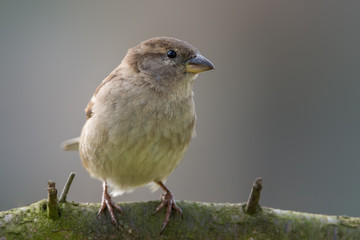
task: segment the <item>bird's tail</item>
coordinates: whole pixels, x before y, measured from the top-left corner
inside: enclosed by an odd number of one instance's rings
[[[79,149],[79,143],[80,137],[75,138],[69,139],[65,141],[61,144],[63,150],[68,151],[78,151]]]

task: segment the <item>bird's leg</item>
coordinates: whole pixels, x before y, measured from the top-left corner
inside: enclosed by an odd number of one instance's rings
[[[116,203],[112,201],[110,196],[107,191],[107,184],[105,180],[103,183],[103,192],[102,197],[101,206],[97,215],[97,217],[107,208],[111,216],[112,221],[115,226],[118,227],[118,222],[117,222],[114,214],[113,209],[114,208],[120,212],[122,212],[122,210]]]
[[[161,203],[154,212],[153,214],[155,214],[159,212],[162,208],[166,207],[166,213],[162,228],[160,234],[163,232],[169,221],[172,208],[173,209],[175,209],[181,216],[183,219],[183,215],[182,211],[176,204],[174,196],[171,192],[161,181],[154,182],[157,184],[164,190],[164,192],[161,197]]]

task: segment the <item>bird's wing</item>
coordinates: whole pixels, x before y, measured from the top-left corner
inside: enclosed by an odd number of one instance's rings
[[[63,150],[68,151],[78,151],[79,149],[79,143],[80,137],[75,138],[69,139],[65,141],[61,144]]]
[[[91,118],[93,114],[93,110],[92,108],[94,104],[93,100],[94,102],[95,97],[100,90],[105,84],[109,82],[116,77],[118,76],[112,72],[107,78],[102,81],[102,82],[95,91],[95,92],[92,98],[89,102],[85,110],[87,120]],[[73,138],[65,141],[61,144],[62,148],[66,151],[78,151],[79,149],[79,143],[80,137],[76,137],[78,138]]]
[[[117,75],[113,73],[111,73],[108,77],[103,80],[102,83],[98,86],[93,95],[93,96],[89,102],[86,108],[85,107],[86,119],[90,119],[91,118],[93,114],[93,110],[92,108],[94,104],[94,100],[97,94],[103,86],[109,82],[113,79],[117,77]]]

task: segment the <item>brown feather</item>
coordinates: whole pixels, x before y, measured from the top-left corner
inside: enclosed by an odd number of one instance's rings
[[[101,84],[97,87],[93,95],[95,97],[102,87],[116,77],[118,76],[115,74],[110,74],[107,78],[103,80]],[[92,108],[94,104],[92,99],[91,99],[88,104],[86,108],[85,107],[86,119],[87,119],[91,118],[93,114]]]

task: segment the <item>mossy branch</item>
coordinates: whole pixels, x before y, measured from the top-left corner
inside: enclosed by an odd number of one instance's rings
[[[98,203],[73,203],[66,202],[57,204],[59,219],[53,220],[47,216],[47,200],[42,200],[27,206],[0,212],[0,240],[19,239],[248,239],[346,239],[360,239],[360,218],[341,216],[331,216],[282,210],[265,207],[257,207],[255,213],[250,214],[246,212],[247,204],[213,203],[178,201],[178,206],[182,208],[184,215],[183,221],[178,214],[173,214],[169,224],[161,236],[160,231],[164,217],[164,210],[158,215],[153,216],[152,213],[160,201],[119,203],[124,212],[123,214],[115,213],[122,228],[115,228],[108,213],[102,215],[98,218],[95,217],[100,206]],[[260,193],[253,189],[254,194]]]
[[[118,229],[114,227],[107,213],[98,218],[95,217],[101,204],[77,203],[71,203],[67,202],[59,204],[60,216],[58,220],[52,220],[47,217],[46,210],[46,199],[28,206],[0,212],[0,239],[59,239],[186,239],[252,239],[300,239],[360,239],[360,219],[342,216],[330,216],[304,213],[274,209],[263,206],[260,211],[253,215],[249,215],[244,212],[245,204],[217,203],[219,204],[196,202],[179,201],[177,205],[183,209],[184,219],[174,213],[162,236],[159,235],[164,217],[164,212],[153,217],[152,213],[159,203],[159,201],[123,203],[119,203],[125,214],[115,214],[123,229]]]

